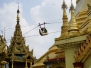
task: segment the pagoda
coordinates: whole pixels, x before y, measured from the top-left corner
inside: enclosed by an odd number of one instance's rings
[[[11,68],[31,68],[33,63],[34,63],[33,50],[29,51],[29,47],[27,46],[26,46],[24,37],[22,35],[21,27],[19,21],[20,21],[19,12],[20,14],[19,7],[18,5],[17,16],[17,23],[15,27],[14,35],[11,39],[9,47],[7,49],[8,58],[7,56],[8,67]]]

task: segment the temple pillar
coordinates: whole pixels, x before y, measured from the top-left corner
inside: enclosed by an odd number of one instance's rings
[[[0,66],[0,68],[5,68],[5,66],[7,62],[2,60]]]
[[[30,68],[32,67],[32,62],[30,60]]]
[[[26,68],[28,68],[27,64],[27,60],[26,58],[25,67]]]
[[[74,68],[73,63],[75,62],[74,55],[74,48],[68,48],[70,49],[65,49],[65,56],[66,64],[66,68]]]
[[[2,63],[1,68],[4,68],[4,64],[3,65]]]
[[[13,68],[13,59],[12,61],[12,68]]]

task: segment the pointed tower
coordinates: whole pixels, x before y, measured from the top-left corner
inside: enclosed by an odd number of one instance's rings
[[[63,21],[63,26],[60,28],[62,29],[61,32],[61,38],[63,39],[67,38],[68,32],[68,20],[66,11],[67,7],[67,5],[66,5],[64,0],[63,1],[62,7],[63,11],[63,19],[62,17]]]
[[[26,47],[24,36],[23,38],[21,28],[19,23],[20,19],[19,15],[20,11],[19,12],[19,7],[18,5],[17,16],[17,23],[15,28],[14,35],[11,39],[10,46],[9,44],[8,51],[8,55],[9,57],[7,58],[11,60],[7,62],[9,62],[9,68],[14,68],[18,67],[16,68],[22,67],[23,68],[27,68],[31,67],[31,63],[34,61],[33,52],[34,51],[30,52],[32,51],[29,51],[29,47],[27,45]]]
[[[69,29],[68,30],[70,38],[71,37],[78,36],[79,34],[79,29],[75,19],[74,8],[73,3],[72,5],[72,0],[71,1],[71,5],[70,9],[71,13],[71,19],[69,25]]]
[[[62,7],[63,11],[63,19],[62,17],[63,21],[63,24],[61,28],[61,36],[59,38],[55,38],[55,41],[57,41],[61,39],[65,39],[68,38],[68,20],[66,11],[67,7],[67,5],[66,5],[64,0],[63,1]]]

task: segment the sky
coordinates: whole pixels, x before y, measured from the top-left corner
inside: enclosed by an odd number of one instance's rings
[[[25,36],[26,45],[28,45],[31,52],[32,48],[34,51],[34,55],[37,59],[43,55],[43,54],[47,52],[50,47],[55,43],[55,38],[58,38],[59,37],[61,33],[62,19],[63,10],[62,10],[61,6],[63,2],[63,0],[0,0],[0,35],[1,35],[5,36],[7,43],[8,47],[10,44],[11,37],[13,37],[15,29],[15,26],[17,22],[16,21],[17,11],[18,7],[18,3],[19,3],[20,17],[20,23],[23,36],[24,38]],[[47,29],[49,34],[45,36],[43,36],[39,35],[39,27],[40,29],[39,25],[38,27],[39,23],[45,23],[43,22],[48,23],[50,24],[45,24],[46,29]],[[68,7],[67,12],[68,17],[70,20],[70,17],[69,8],[71,4],[71,0],[65,0],[66,3]],[[76,4],[76,0],[73,0],[74,7]],[[44,25],[41,26],[44,27]]]

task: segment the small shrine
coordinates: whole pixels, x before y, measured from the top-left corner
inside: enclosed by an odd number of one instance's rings
[[[11,39],[9,47],[8,46],[7,51],[8,57],[6,58],[8,63],[8,67],[11,68],[28,68],[32,67],[33,62],[34,64],[33,50],[29,51],[29,46],[26,46],[25,41],[25,39],[22,35],[21,27],[19,23],[20,19],[19,14],[20,12],[18,7],[17,14],[17,23],[15,27],[14,35]]]

